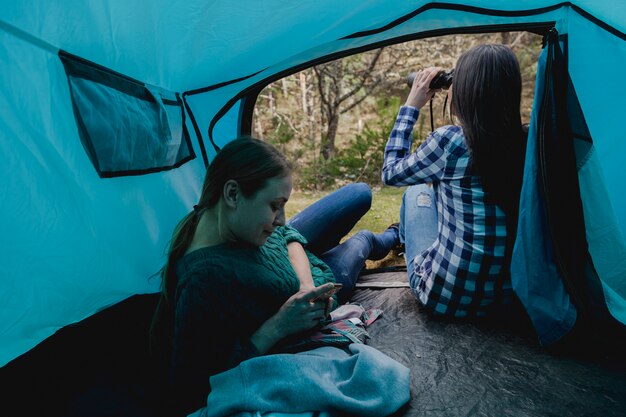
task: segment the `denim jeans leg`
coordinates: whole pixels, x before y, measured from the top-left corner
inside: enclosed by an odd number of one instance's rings
[[[338,294],[338,302],[342,304],[348,301],[354,290],[357,279],[365,265],[366,260],[372,251],[374,244],[372,240],[373,233],[366,231],[361,231],[352,236],[344,242],[319,256],[332,270],[337,282],[343,284],[343,287]]]
[[[408,187],[404,194],[400,210],[400,239],[405,245],[405,258],[410,282],[414,269],[414,258],[434,243],[438,235],[436,196],[432,187],[426,184],[421,184]]]
[[[365,213],[370,209],[372,200],[372,191],[366,183],[353,183],[342,187],[309,206],[288,220],[287,224],[298,230],[308,241],[307,249],[318,256],[338,245],[341,240],[354,226]]]
[[[342,283],[343,287],[338,296],[339,301],[343,302],[347,301],[354,291],[355,285],[365,265],[366,259],[382,259],[397,243],[397,232],[392,229],[388,229],[382,233],[376,234],[368,230],[361,230],[339,245],[319,256],[332,270],[337,282]]]

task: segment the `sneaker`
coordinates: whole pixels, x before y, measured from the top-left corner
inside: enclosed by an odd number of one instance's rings
[[[401,257],[404,255],[405,251],[405,245],[398,240],[398,242],[396,246],[392,249],[396,257]],[[395,222],[395,223],[390,224],[387,229],[396,229],[399,237],[400,235],[399,222]]]
[[[399,222],[395,222],[395,223],[390,224],[387,229],[391,229],[392,228],[397,230],[399,235],[400,230],[399,227]]]

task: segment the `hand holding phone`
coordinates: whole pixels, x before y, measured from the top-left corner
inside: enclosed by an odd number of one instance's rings
[[[343,285],[339,283],[333,283],[331,288],[310,301],[313,303],[319,300],[326,300],[326,306],[324,310],[324,314],[326,318],[329,317],[331,311],[333,310],[337,303],[332,297],[335,294],[340,291]],[[329,284],[324,284],[325,286],[329,286]]]
[[[322,294],[314,300],[311,301],[328,299],[338,292],[340,291],[343,286],[341,283],[333,283],[333,287],[329,290]]]

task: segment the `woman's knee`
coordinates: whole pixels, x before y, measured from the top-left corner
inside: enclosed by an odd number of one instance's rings
[[[434,191],[432,187],[426,184],[419,184],[408,188],[403,195],[401,210],[401,212],[409,211],[410,212],[421,209],[435,209],[436,199]]]
[[[365,183],[352,183],[345,186],[344,185],[344,189],[351,194],[351,200],[354,205],[360,208],[363,212],[367,212],[371,208],[372,200],[372,192],[370,187]]]
[[[404,199],[416,200],[418,196],[422,195],[423,196],[429,196],[434,197],[434,190],[432,186],[428,184],[419,184],[408,187],[403,196]]]

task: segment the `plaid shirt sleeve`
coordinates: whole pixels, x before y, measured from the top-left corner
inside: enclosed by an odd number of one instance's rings
[[[382,180],[386,185],[403,186],[431,182],[441,179],[446,166],[445,149],[445,138],[436,131],[430,134],[414,154],[410,152],[413,140],[412,133],[413,127],[419,116],[419,109],[408,106],[402,106],[397,117],[396,121],[385,148],[384,161],[382,172]]]

